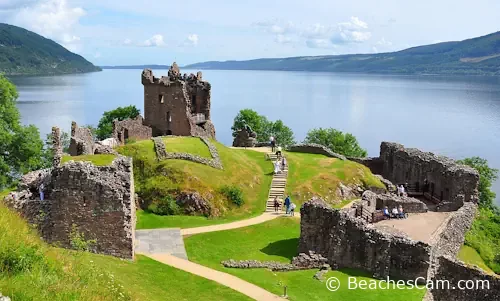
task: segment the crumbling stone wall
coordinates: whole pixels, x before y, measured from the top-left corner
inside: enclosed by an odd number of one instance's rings
[[[349,160],[353,161],[366,166],[371,170],[373,174],[377,175],[381,175],[383,172],[383,161],[378,157],[357,158],[353,157],[348,157]]]
[[[17,210],[31,223],[36,224],[41,235],[48,243],[56,243],[62,247],[71,248],[71,242],[70,235],[74,226],[88,240],[96,239],[96,244],[90,246],[93,252],[125,258],[134,258],[135,216],[134,188],[132,164],[131,158],[119,157],[109,166],[96,166],[88,162],[69,162],[53,169],[33,172],[23,177],[16,193],[7,202],[10,206]],[[45,201],[40,201],[38,197],[38,187],[44,182]]]
[[[316,154],[321,154],[330,157],[336,158],[342,160],[346,160],[346,157],[342,155],[335,153],[328,148],[322,145],[310,143],[311,144],[299,144],[289,147],[288,151],[293,152],[309,153]]]
[[[250,132],[246,129],[241,129],[237,134],[233,141],[233,147],[254,147],[256,144],[256,133],[254,132]]]
[[[426,277],[430,265],[431,247],[427,244],[382,232],[360,219],[355,218],[343,211],[334,209],[328,206],[321,199],[314,199],[301,206],[301,233],[298,252],[305,253],[313,251],[326,257],[333,268],[341,268],[345,267],[359,269],[370,272],[377,278],[383,278],[388,277],[407,280],[414,279],[418,277]]]
[[[144,121],[142,116],[138,115],[135,119],[128,119],[121,121],[115,120],[113,123],[113,136],[121,145],[125,144],[127,139],[146,140],[152,138],[152,131],[151,127],[143,125]]]
[[[52,163],[53,167],[59,167],[61,163],[62,159],[62,151],[61,134],[60,129],[57,127],[52,127],[52,149],[54,154],[53,161]]]
[[[397,143],[381,142],[380,158],[383,162],[383,167],[382,176],[394,183],[408,183],[411,185],[416,185],[423,189],[424,185],[424,180],[427,179],[429,186],[429,193],[441,201],[451,202],[452,206],[448,206],[448,210],[456,210],[462,206],[465,202],[478,202],[478,190],[479,175],[477,171],[470,167],[457,164],[454,160],[427,152],[423,152],[417,149],[410,148],[406,148],[402,145]]]
[[[450,284],[450,289],[431,289],[430,292],[432,295],[434,301],[472,301],[470,300],[480,301],[500,300],[500,277],[497,275],[490,275],[478,268],[469,266],[448,256],[441,256],[437,262],[436,273],[433,278],[434,284],[438,280],[448,280]],[[459,285],[460,280],[469,280],[474,282],[468,283],[468,285],[479,285],[473,289],[457,289],[460,287],[465,287],[466,283],[462,282]],[[482,281],[486,281],[489,283],[489,287],[483,287],[481,286],[486,283]]]
[[[155,78],[151,69],[145,69],[142,74],[142,83],[144,86],[144,124],[151,127],[153,136],[173,135],[182,136],[202,136],[211,138],[215,138],[215,128],[210,118],[210,97],[211,85],[207,82],[202,80],[201,71],[196,75],[182,76],[177,65],[174,63],[170,69],[167,77]]]
[[[477,209],[477,204],[468,202],[464,204],[464,206],[457,211],[452,213],[435,233],[430,242],[433,247],[433,257],[446,256],[450,256],[454,259],[458,254],[460,249],[464,243],[465,239],[465,235],[471,227],[476,215]]]
[[[387,193],[381,194],[377,194],[370,191],[365,191],[363,194],[363,200],[367,200],[375,204],[374,210],[381,210],[386,206],[390,209],[401,205],[406,213],[424,213],[428,211],[427,205],[423,202],[417,199],[410,197],[402,196],[398,196],[394,194]]]
[[[71,128],[71,136],[70,143],[69,152],[71,156],[90,155],[94,155],[94,139],[91,130],[87,128],[82,128],[78,127],[77,123],[73,121]]]

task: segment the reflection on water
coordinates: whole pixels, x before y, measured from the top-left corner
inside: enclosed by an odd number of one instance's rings
[[[480,156],[489,160],[491,165],[500,169],[500,78],[490,77],[446,77],[390,76],[295,72],[249,71],[222,71],[210,70],[204,72],[204,78],[212,83],[212,118],[216,127],[218,140],[228,145],[232,143],[231,130],[232,121],[240,109],[251,108],[273,120],[281,119],[292,128],[298,141],[302,140],[309,129],[316,127],[332,127],[353,133],[372,156],[378,155],[380,141],[396,141],[411,147],[415,147],[449,156],[457,159],[469,156]],[[102,72],[89,74],[43,77],[18,77],[12,78],[20,93],[18,104],[24,123],[36,124],[45,135],[54,124],[68,131],[72,120],[80,124],[96,124],[104,111],[132,104],[143,110],[143,88],[140,80],[141,70],[106,70]],[[167,70],[155,70],[156,75],[166,74]],[[500,183],[496,182],[495,189],[500,197]]]

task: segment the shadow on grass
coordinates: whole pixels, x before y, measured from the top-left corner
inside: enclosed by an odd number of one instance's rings
[[[281,256],[287,258],[291,261],[297,254],[297,250],[299,238],[294,238],[292,239],[282,240],[271,243],[262,249],[260,251],[268,255]]]

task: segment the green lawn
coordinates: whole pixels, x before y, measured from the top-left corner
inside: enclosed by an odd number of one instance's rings
[[[85,301],[148,300],[168,301],[189,300],[251,300],[245,296],[219,284],[138,255],[135,261],[124,260],[113,257],[54,248],[41,241],[38,234],[16,213],[8,209],[0,201],[0,291],[14,301],[21,300]]]
[[[298,205],[302,204],[313,196],[320,196],[332,205],[338,207],[343,200],[340,200],[336,193],[339,183],[348,184],[357,184],[384,188],[385,187],[370,171],[367,167],[352,161],[344,161],[334,158],[330,158],[323,155],[291,152],[286,153],[289,166],[289,172],[286,192],[291,196],[293,201]]]
[[[466,264],[475,265],[482,269],[486,272],[490,273],[494,273],[486,264],[477,251],[471,247],[463,245],[459,253],[458,258]]]
[[[239,216],[231,216],[219,218],[209,218],[202,216],[187,216],[183,215],[165,216],[158,215],[142,210],[137,210],[137,219],[136,228],[139,229],[173,228],[182,228],[180,229],[206,226],[233,222],[243,219]],[[259,215],[261,212],[254,212],[254,213],[245,217],[246,218],[251,218]]]
[[[282,217],[269,222],[249,227],[226,231],[208,233],[191,236],[185,239],[185,244],[190,260],[215,269],[232,274],[240,278],[255,284],[278,295],[283,294],[283,286],[288,286],[289,300],[357,300],[381,300],[421,300],[426,291],[417,289],[407,290],[349,290],[346,284],[349,277],[354,277],[358,280],[372,280],[367,275],[354,270],[330,271],[325,278],[336,277],[340,280],[341,286],[339,290],[333,293],[327,290],[324,282],[312,279],[317,270],[312,270],[288,272],[274,272],[264,269],[233,269],[225,268],[219,263],[223,260],[232,259],[241,260],[250,259],[289,262],[296,253],[300,231],[299,219]],[[393,298],[396,293],[398,298]]]
[[[101,268],[113,274],[115,279],[127,289],[132,295],[135,300],[162,301],[168,300],[175,301],[207,300],[208,301],[230,300],[245,301],[252,299],[238,292],[217,283],[195,275],[182,271],[140,255],[136,258],[135,262],[117,259],[109,256],[103,256],[92,254],[85,255]]]
[[[110,166],[116,157],[117,156],[110,154],[100,154],[98,155],[90,155],[72,156],[66,155],[62,157],[62,164],[66,163],[70,161],[81,161],[90,162],[97,166]]]
[[[207,146],[200,138],[194,137],[167,137],[162,139],[165,143],[167,152],[176,153],[188,153],[201,156],[201,157],[212,158],[211,154]]]

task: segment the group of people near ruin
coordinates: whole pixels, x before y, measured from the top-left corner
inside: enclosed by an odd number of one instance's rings
[[[283,203],[283,207],[284,207],[286,211],[286,215],[294,216],[295,208],[296,210],[296,205],[292,202],[291,201],[290,196],[287,196],[284,201]],[[280,210],[281,205],[282,205],[278,198],[278,196],[277,195],[274,199],[274,206],[275,212],[279,212]]]
[[[383,214],[385,218],[399,218],[397,219],[403,218],[407,218],[407,214],[404,210],[401,204],[397,207],[393,207],[393,208],[390,212],[388,206],[385,206],[383,210]]]

